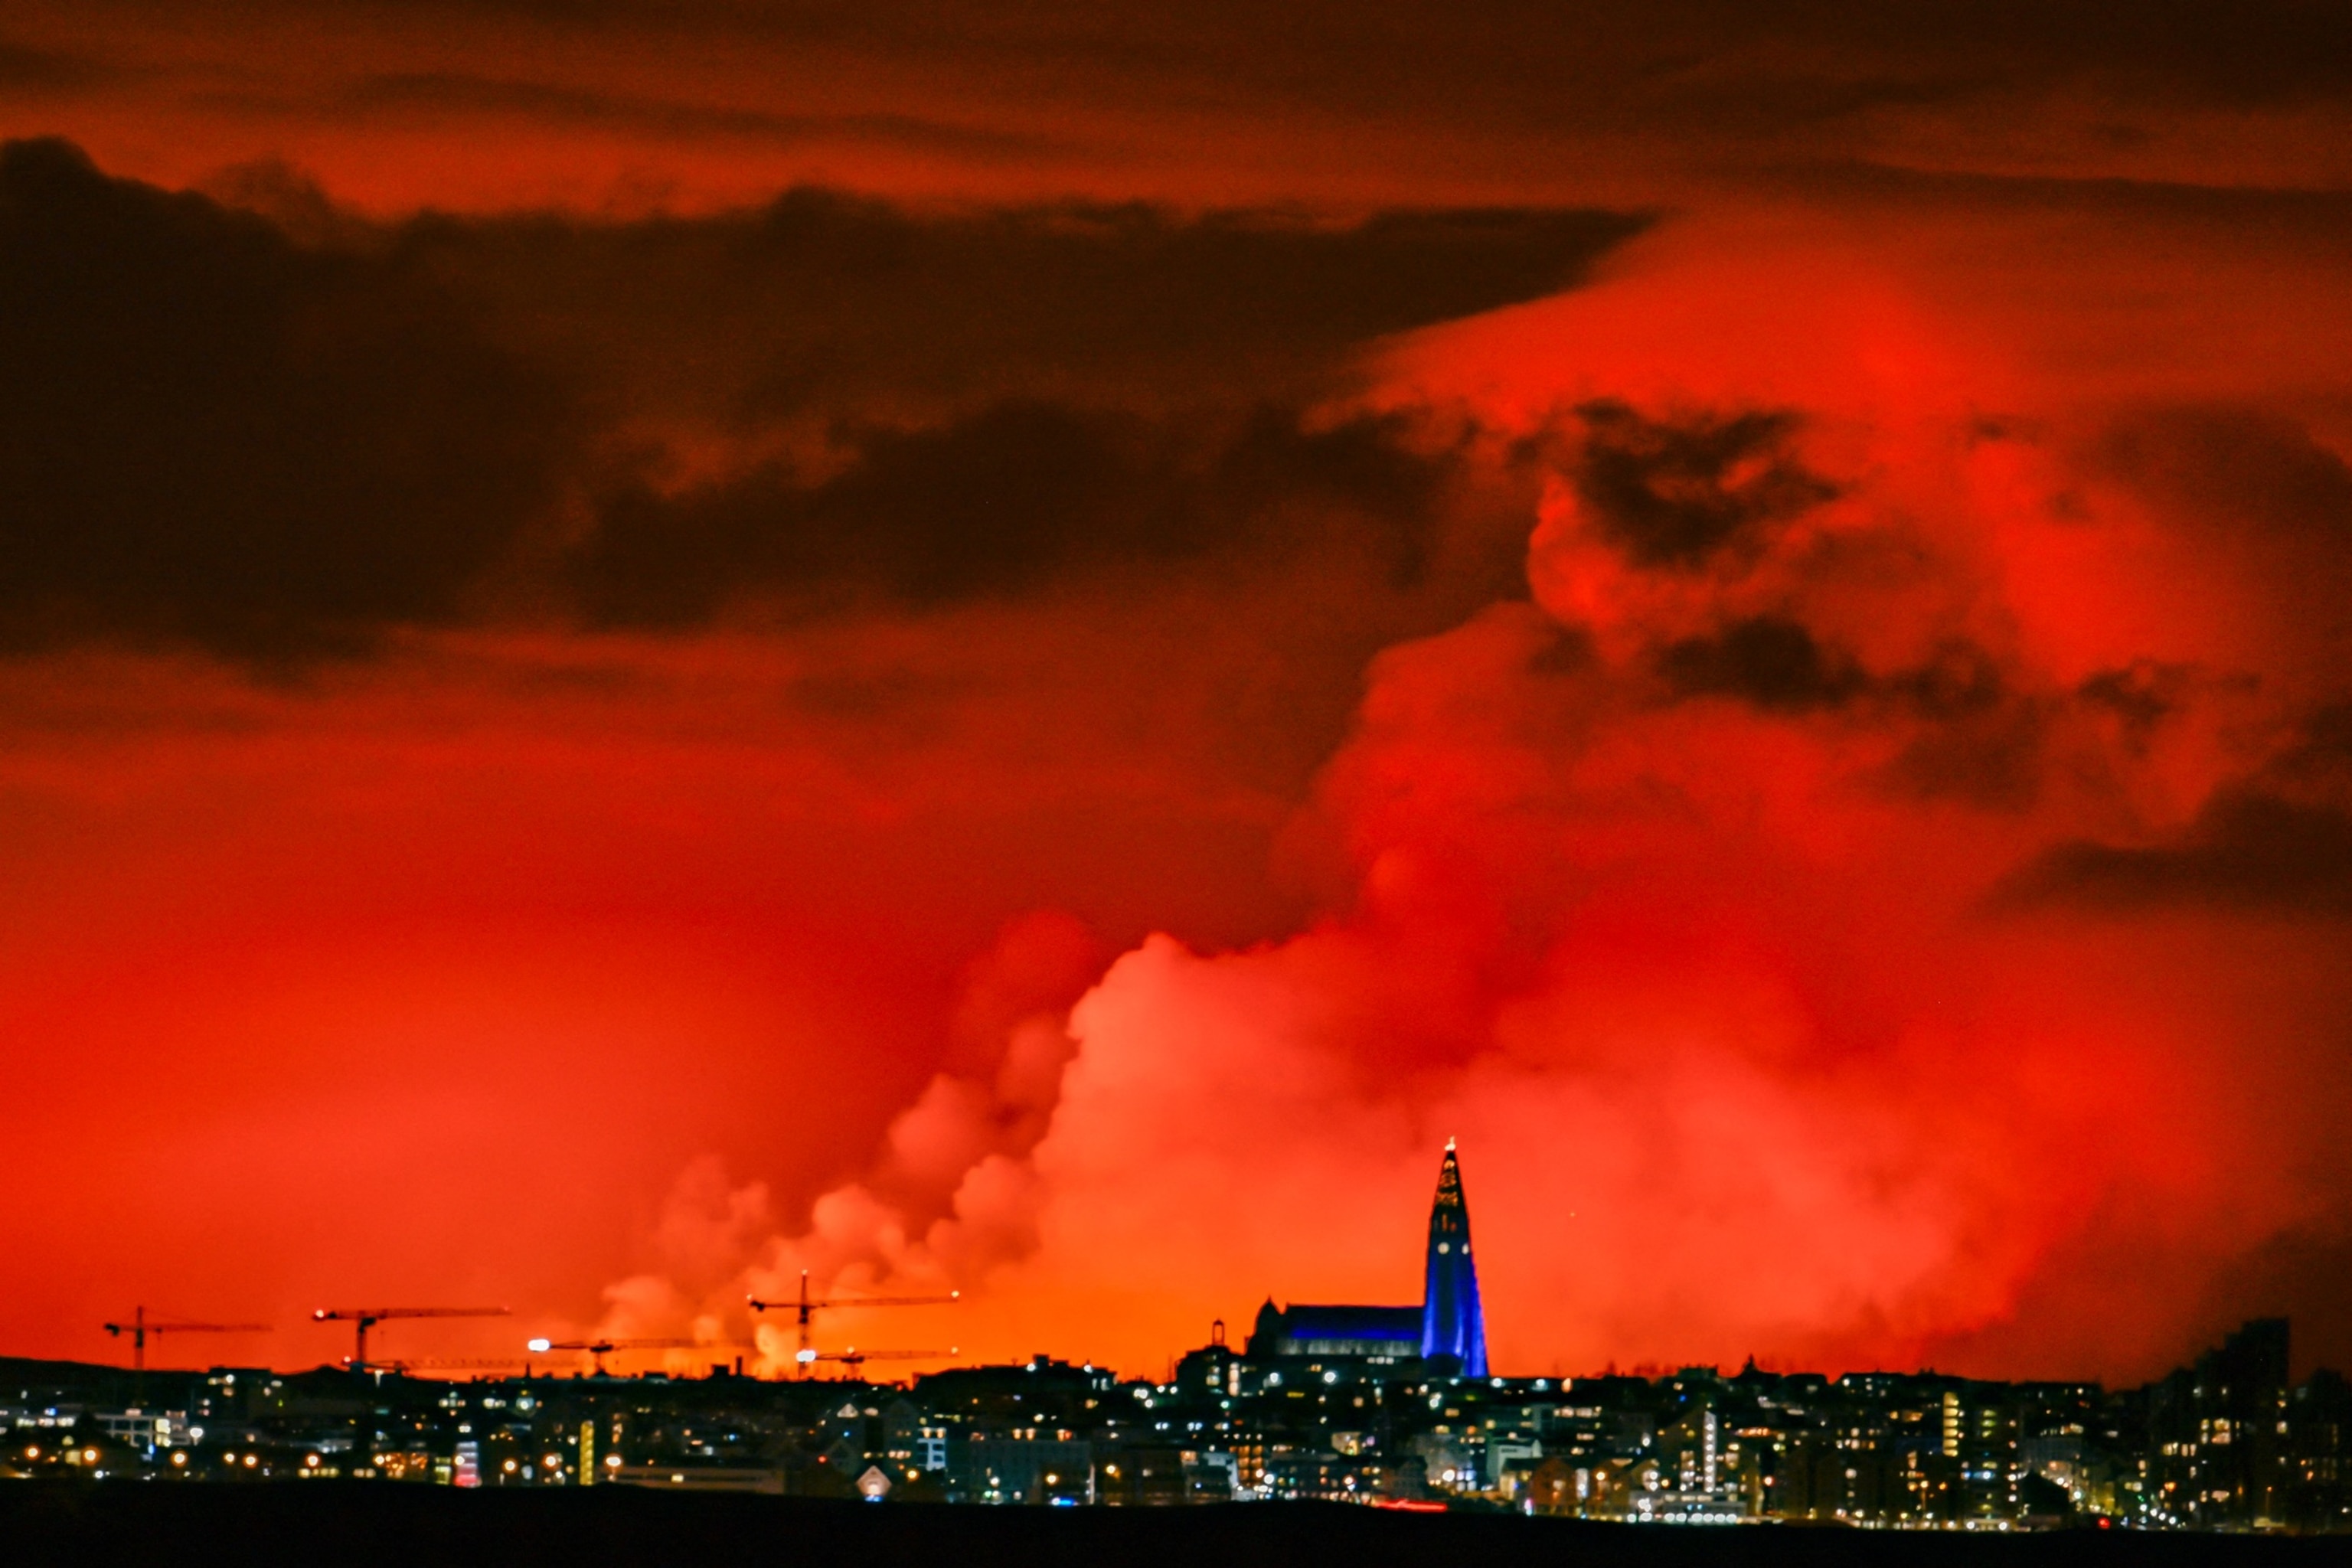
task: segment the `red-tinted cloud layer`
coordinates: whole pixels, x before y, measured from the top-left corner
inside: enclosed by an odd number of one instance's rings
[[[131,1304],[282,1325],[239,1352],[299,1364],[341,1348],[299,1317],[348,1298],[509,1302],[515,1323],[395,1331],[388,1353],[488,1353],[536,1331],[597,1326],[793,1347],[740,1301],[795,1285],[963,1289],[952,1312],[832,1320],[825,1342],[1086,1354],[1142,1371],[1264,1298],[1410,1300],[1436,1147],[1461,1139],[1500,1366],[1764,1360],[2133,1378],[2168,1364],[2240,1312],[2292,1310],[2308,1358],[2352,1353],[2346,958],[2352,910],[2352,321],[2332,52],[2292,16],[2097,42],[2047,16],[1998,44],[1815,9],[1770,39],[1693,13],[1570,39],[1549,16],[1434,35],[1413,15],[1279,37],[1213,8],[1164,40],[1013,14],[794,26],[733,10],[544,21],[456,5],[434,18],[27,13],[0,58],[23,89],[5,128],[76,136],[0,152],[1,397],[0,1012],[16,1154],[0,1350],[83,1355]]]

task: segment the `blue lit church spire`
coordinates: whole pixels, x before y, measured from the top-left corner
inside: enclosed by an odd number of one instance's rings
[[[1477,1278],[1472,1252],[1469,1219],[1454,1140],[1447,1140],[1430,1220],[1420,1352],[1423,1357],[1444,1355],[1456,1358],[1465,1377],[1488,1376],[1487,1352]]]

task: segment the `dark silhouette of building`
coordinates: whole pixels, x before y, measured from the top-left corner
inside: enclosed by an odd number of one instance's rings
[[[1454,1139],[1447,1141],[1430,1221],[1419,1353],[1423,1357],[1453,1357],[1465,1377],[1486,1377],[1489,1373],[1481,1301],[1472,1247],[1471,1228]]]
[[[1246,1347],[1250,1356],[1276,1356],[1405,1358],[1419,1355],[1424,1314],[1421,1308],[1298,1303],[1278,1309],[1269,1297],[1259,1310]]]

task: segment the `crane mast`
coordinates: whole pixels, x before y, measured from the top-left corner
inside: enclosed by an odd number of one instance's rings
[[[128,1333],[132,1342],[135,1371],[143,1373],[146,1344],[149,1336],[193,1332],[226,1333],[268,1332],[268,1325],[251,1323],[213,1323],[172,1320],[149,1320],[143,1305],[136,1308],[129,1323],[107,1322],[101,1326],[111,1336],[119,1338]]]
[[[789,1310],[794,1311],[797,1339],[795,1359],[798,1376],[806,1377],[817,1355],[810,1343],[814,1315],[820,1310],[873,1307],[896,1307],[953,1304],[960,1300],[960,1289],[942,1296],[851,1297],[820,1300],[810,1296],[808,1270],[800,1272],[798,1296],[794,1300],[769,1301],[753,1297],[746,1300],[754,1312]]]
[[[212,1323],[170,1320],[149,1320],[142,1304],[136,1308],[130,1323],[107,1322],[101,1326],[112,1338],[130,1334],[133,1349],[136,1397],[142,1405],[145,1400],[144,1357],[148,1336],[173,1333],[204,1332],[208,1333],[268,1332],[268,1324]]]
[[[592,1354],[593,1375],[604,1374],[604,1356],[620,1351],[653,1349],[698,1349],[729,1351],[753,1348],[724,1342],[679,1338],[606,1338],[559,1341],[538,1337],[528,1341],[527,1349],[536,1354],[567,1351],[575,1352],[585,1351]]]
[[[897,1350],[860,1351],[853,1347],[838,1352],[822,1352],[813,1350],[799,1352],[799,1363],[804,1375],[814,1363],[821,1362],[837,1362],[852,1378],[861,1376],[863,1364],[869,1361],[930,1361],[950,1358],[959,1353],[956,1346],[943,1350]]]
[[[349,1364],[353,1372],[368,1371],[367,1342],[370,1331],[379,1324],[392,1320],[437,1318],[476,1318],[509,1316],[509,1309],[502,1307],[386,1307],[321,1309],[313,1312],[314,1321],[352,1321],[355,1329],[355,1350]]]

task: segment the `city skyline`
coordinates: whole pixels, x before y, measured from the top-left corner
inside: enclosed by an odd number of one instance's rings
[[[2145,1388],[2252,1321],[2292,1321],[2294,1385],[2352,1354],[2352,16],[2292,0],[2113,7],[1378,1],[1346,7],[787,0],[18,0],[0,21],[0,1110],[15,1175],[0,1207],[0,1351],[36,1359],[490,1361],[542,1340],[587,1363],[837,1370],[890,1355],[1160,1370],[1205,1332],[1401,1344],[1513,1377],[1745,1363]],[[1431,1205],[1431,1160],[1454,1138],[1478,1215]]]
[[[1778,1373],[1755,1365],[1554,1379],[1465,1375],[1458,1358],[1373,1333],[1388,1309],[1266,1304],[1247,1345],[1237,1351],[1220,1331],[1154,1382],[1038,1354],[1024,1363],[953,1367],[881,1384],[861,1377],[759,1380],[719,1362],[696,1379],[660,1373],[481,1374],[459,1383],[415,1378],[397,1368],[281,1374],[244,1367],[148,1374],[0,1357],[0,1479],[235,1483],[338,1481],[479,1489],[637,1486],[661,1490],[1005,1506],[1144,1506],[1316,1500],[1421,1511],[1489,1510],[1635,1524],[1801,1523],[1902,1531],[2129,1531],[2318,1534],[2352,1526],[2352,1384],[2333,1371],[2290,1382],[2290,1324],[2255,1320],[2165,1378],[2132,1390],[2064,1380],[2014,1384],[1922,1373]]]
[[[2287,1320],[2253,1320],[2159,1380],[2114,1390],[2082,1378],[2007,1383],[1918,1371],[1805,1372],[1686,1365],[1552,1377],[1507,1375],[1488,1366],[1470,1207],[1456,1140],[1446,1140],[1429,1204],[1421,1303],[1397,1306],[1265,1300],[1238,1347],[1221,1319],[1158,1378],[1038,1352],[1022,1363],[944,1365],[956,1352],[821,1351],[819,1319],[863,1310],[950,1309],[961,1297],[848,1297],[824,1286],[747,1308],[793,1320],[791,1359],[727,1340],[531,1337],[522,1359],[394,1360],[369,1354],[370,1334],[403,1321],[507,1318],[506,1308],[321,1308],[312,1321],[352,1328],[353,1354],[308,1373],[217,1363],[200,1373],[146,1366],[149,1336],[267,1330],[137,1313],[106,1331],[131,1336],[132,1371],[0,1356],[0,1480],[437,1485],[462,1490],[630,1486],[667,1491],[1019,1507],[1150,1506],[1322,1501],[1427,1512],[1481,1510],[1633,1524],[1799,1523],[1916,1531],[2104,1530],[2325,1533],[2352,1529],[2352,1382],[2326,1368],[2296,1381]],[[658,1352],[666,1369],[625,1371],[607,1358]],[[919,1363],[895,1377],[869,1363]]]

